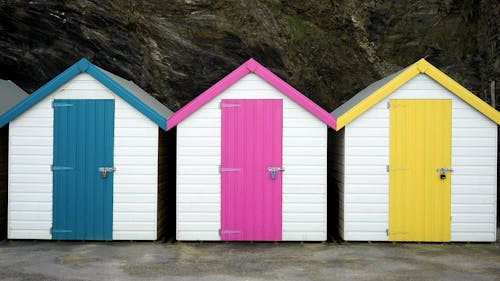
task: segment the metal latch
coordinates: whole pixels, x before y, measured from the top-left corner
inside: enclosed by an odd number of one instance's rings
[[[107,178],[107,173],[113,172],[113,174],[116,170],[116,168],[114,167],[99,167],[99,171],[101,174],[101,178]]]
[[[437,168],[436,171],[440,173],[440,178],[441,180],[445,180],[446,178],[446,173],[450,173],[454,171],[453,170],[452,168]]]
[[[268,166],[267,171],[270,172],[270,176],[272,180],[276,179],[276,173],[279,172],[283,172],[286,170],[280,167],[269,167]]]

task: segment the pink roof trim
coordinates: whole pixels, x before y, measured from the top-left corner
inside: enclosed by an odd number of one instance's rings
[[[253,59],[252,58],[247,61],[211,87],[180,109],[168,118],[167,123],[167,130],[169,130],[175,126],[201,107],[228,88],[247,74],[253,72],[267,82],[319,119],[332,128],[335,129],[336,125],[336,119],[326,111],[266,68]]]

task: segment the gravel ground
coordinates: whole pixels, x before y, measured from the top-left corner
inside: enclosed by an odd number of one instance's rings
[[[444,244],[394,243],[194,243],[178,242],[174,243],[144,242],[65,242],[43,241],[0,241],[0,280],[196,280],[500,280],[500,243],[478,243],[470,244],[456,243]]]

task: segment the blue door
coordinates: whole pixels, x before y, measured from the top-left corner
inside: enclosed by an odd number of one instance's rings
[[[100,173],[100,168],[113,168],[114,127],[114,100],[54,100],[53,104],[54,110],[53,177],[53,215],[52,238],[56,240],[112,240],[113,172]]]

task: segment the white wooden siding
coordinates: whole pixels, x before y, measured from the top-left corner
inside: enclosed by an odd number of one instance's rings
[[[80,74],[25,112],[10,123],[8,234],[9,239],[52,239],[50,229],[52,225],[52,173],[49,168],[52,163],[53,123],[53,109],[51,105],[53,99],[115,99],[115,120],[114,163],[117,170],[114,177],[113,212],[113,240],[156,240],[157,193],[158,133],[158,126],[144,116],[89,75]]]
[[[283,240],[294,240],[303,241],[312,240],[319,241],[326,240],[326,162],[327,130],[326,125],[259,77],[254,74],[249,74],[198,110],[178,125],[177,130],[177,240],[220,240],[218,232],[220,225],[220,176],[218,169],[220,164],[221,114],[219,104],[221,99],[283,99],[283,166],[286,170],[283,174],[283,196],[282,200],[283,214]]]
[[[389,176],[386,170],[389,160],[389,110],[387,106],[388,99],[452,99],[452,167],[454,171],[451,178],[451,241],[496,241],[496,224],[497,128],[496,124],[444,88],[426,75],[421,74],[414,78],[345,127],[345,164],[344,225],[343,236],[345,240],[378,241],[387,241]]]

